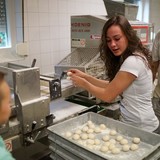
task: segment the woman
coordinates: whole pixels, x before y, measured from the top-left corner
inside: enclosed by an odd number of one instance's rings
[[[106,69],[106,73],[109,81],[101,80],[97,79],[78,70],[74,69],[68,70],[72,73],[70,75],[71,79],[76,86],[83,88],[100,99],[107,102],[112,102],[119,94],[123,97],[120,103],[120,109],[121,113],[120,120],[125,123],[138,127],[144,130],[152,132],[156,130],[159,126],[159,122],[153,110],[151,101],[152,89],[152,75],[150,63],[149,50],[144,47],[134,31],[126,18],[122,16],[114,16],[106,22],[103,28],[100,47],[100,53],[101,57],[105,64]]]

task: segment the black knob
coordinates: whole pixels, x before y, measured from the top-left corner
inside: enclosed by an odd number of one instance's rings
[[[38,122],[34,121],[32,123],[32,129],[33,131],[35,127],[37,123]]]

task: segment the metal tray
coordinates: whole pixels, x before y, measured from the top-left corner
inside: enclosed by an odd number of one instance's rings
[[[96,160],[118,160],[116,159],[123,160],[129,160],[127,159],[140,160],[144,159],[147,160],[155,159],[154,160],[158,159],[158,158],[160,154],[159,148],[160,144],[160,136],[156,134],[147,132],[143,130],[137,128],[123,123],[107,117],[105,117],[96,113],[89,112],[74,118],[65,121],[56,125],[54,125],[48,128],[49,134],[49,138],[51,141],[50,149],[54,152],[52,153],[62,157],[62,159],[69,159],[65,157],[70,157],[70,159],[74,159],[91,160],[95,159]],[[89,120],[98,125],[103,123],[104,124],[110,129],[114,129],[115,130],[121,135],[128,139],[129,141],[134,137],[140,137],[141,141],[139,145],[139,149],[135,151],[121,152],[120,154],[114,155],[110,153],[105,153],[105,154],[97,150],[92,150],[85,147],[79,144],[75,141],[71,139],[67,139],[64,135],[65,132],[74,130],[87,123]],[[102,135],[98,135],[100,139]]]

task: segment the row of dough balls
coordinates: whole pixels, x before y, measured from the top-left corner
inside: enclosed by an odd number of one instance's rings
[[[120,149],[115,147],[114,147],[117,143],[117,142],[122,145],[122,150],[126,152],[130,150],[134,151],[138,149],[139,148],[138,144],[140,143],[140,138],[136,137],[135,136],[132,140],[132,144],[130,146],[128,140],[124,138],[122,138],[124,137],[120,135],[115,138],[116,139],[111,138],[110,140],[110,137],[107,135],[106,135],[102,137],[102,139],[105,143],[105,147],[103,147],[102,148],[102,152],[103,150],[105,151],[112,150],[112,147],[117,149],[113,150],[113,153],[116,154],[120,152]],[[104,148],[105,148],[106,148],[105,150]]]
[[[76,130],[73,134],[71,132],[67,132],[65,133],[65,137],[70,138],[74,139],[72,140],[77,140],[81,138],[82,139],[84,140],[89,139],[94,139],[95,137],[95,135],[91,133],[87,134],[88,133],[82,133],[80,129]],[[119,135],[120,136],[118,136],[114,139],[112,138],[111,140],[109,135],[106,135],[102,137],[102,140],[105,141],[109,141],[109,140],[113,142],[111,143],[116,143],[117,140],[121,145],[123,145],[128,144],[128,140]],[[132,142],[136,144],[140,143],[140,138],[136,137],[135,136],[132,140]],[[111,133],[112,133],[112,131],[110,132]],[[112,134],[110,134],[112,135],[114,134]]]
[[[85,125],[80,132],[80,130],[76,131],[76,132],[80,133],[81,132],[91,133],[95,132],[96,133],[100,133],[106,129],[107,129],[106,125],[105,124],[101,124],[98,126],[97,126],[91,121],[87,121],[86,127]],[[117,135],[117,132],[114,130],[110,130],[109,135],[113,136]]]
[[[77,142],[85,147],[90,149],[93,150],[98,150],[103,153],[107,153],[118,154],[122,151],[127,152],[130,150],[130,151],[134,151],[138,149],[140,147],[136,144],[133,144],[133,143],[129,145],[130,144],[124,145],[121,147],[115,145],[115,144],[108,142],[104,143],[100,146],[101,143],[99,139],[89,139],[85,142],[81,140],[77,141]],[[99,145],[99,147],[96,146]]]
[[[102,140],[106,142],[109,141],[113,141],[111,142],[115,144],[116,142],[116,141],[120,143],[122,145],[128,144],[128,140],[124,138],[122,138],[124,137],[120,135],[118,136],[114,139],[112,137],[111,140],[109,135],[106,135],[102,137]],[[138,144],[140,143],[140,138],[138,137],[134,137],[132,140],[133,143]]]
[[[96,133],[100,133],[104,130],[106,129],[106,125],[102,124],[98,125],[100,126],[95,125],[92,121],[89,121],[85,124],[87,125],[83,127],[81,131],[83,132],[90,133],[94,133],[92,132]]]
[[[124,145],[121,147],[119,147],[114,144],[111,143],[107,145],[105,144],[100,147],[100,151],[104,153],[110,152],[114,154],[118,154],[122,151],[121,150],[125,152],[128,152],[129,150],[134,151],[138,149],[140,147],[136,144],[133,144],[133,143],[129,145],[129,144]]]
[[[76,140],[83,139],[81,140],[94,139],[95,137],[95,135],[91,133],[88,134],[84,133],[79,134],[75,133],[72,134],[71,132],[66,132],[65,135],[65,137],[70,138],[74,140]],[[102,140],[105,142],[109,141],[111,143],[116,144],[116,141],[120,143],[122,145],[128,144],[128,140],[124,138],[122,137],[124,136],[120,136],[120,135],[115,138],[115,139],[109,137],[111,136],[106,135],[102,137]],[[140,143],[140,138],[136,137],[135,136],[132,140],[132,142],[136,144]]]
[[[100,133],[106,129],[106,125],[105,124],[101,124],[98,126],[95,125],[92,121],[88,121],[86,127],[85,125],[82,129],[78,129],[73,132],[76,134],[81,134],[82,132],[90,134],[88,133]],[[109,134],[112,136],[114,136],[118,133],[114,130],[110,130]]]
[[[130,150],[132,150],[133,151],[138,149],[139,148],[137,144],[140,143],[140,138],[136,137],[132,139],[133,144],[129,145],[128,142],[129,141],[121,136],[117,136],[116,139],[116,140],[112,138],[110,140],[108,135],[107,135],[103,137],[102,138],[102,139],[104,143],[102,149],[99,149],[103,152],[107,151],[112,149],[112,147],[114,148],[118,148],[116,147],[115,147],[117,142],[119,142],[119,143],[124,146],[122,146],[122,150],[126,152]],[[95,139],[95,135],[93,134],[88,134],[84,133],[80,134],[73,134],[72,136],[71,132],[66,132],[66,137],[71,138],[81,144],[82,144],[83,141],[80,140],[87,140],[86,143],[89,147],[89,148],[93,148],[95,144],[96,145],[100,145],[101,143],[102,142],[98,139]],[[115,155],[117,153],[116,151]],[[105,148],[107,149],[104,149]],[[117,149],[116,150],[117,152]]]

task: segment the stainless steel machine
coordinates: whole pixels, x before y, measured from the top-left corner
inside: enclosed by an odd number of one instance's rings
[[[37,67],[26,67],[14,64],[15,63],[4,63],[0,65],[0,71],[2,71],[6,73],[5,77],[11,89],[12,104],[11,102],[12,113],[11,115],[8,123],[0,127],[0,133],[4,139],[7,145],[9,150],[11,151],[21,146],[31,144],[41,137],[42,137],[46,134],[44,129],[53,123],[53,116],[54,115],[50,114],[50,109],[49,105],[50,101],[50,97],[46,96],[41,96],[40,89],[40,75],[39,68]]]
[[[77,48],[98,48],[100,43],[101,33],[102,35],[102,29],[109,17],[107,16],[85,15],[81,15],[83,16],[72,16],[71,19],[71,43],[72,49]],[[136,32],[143,44],[148,46],[152,44],[152,43],[154,28],[153,24],[140,21],[131,19],[133,20],[129,20],[130,23],[133,28]]]

